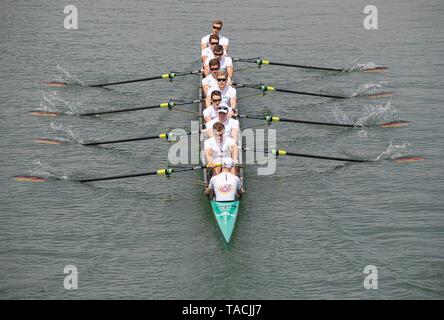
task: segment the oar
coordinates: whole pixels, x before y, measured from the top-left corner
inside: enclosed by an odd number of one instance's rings
[[[100,141],[90,142],[86,143],[82,143],[83,146],[93,146],[107,144],[121,143],[128,142],[145,140],[160,139],[166,139],[167,141],[171,141],[175,136],[171,131],[169,132],[163,133],[156,135],[149,136],[145,136],[133,138],[129,138],[116,140]],[[186,135],[190,135],[192,133],[187,131]]]
[[[198,103],[204,100],[205,99],[199,99],[190,101],[182,102],[173,102],[175,101],[171,100],[168,102],[166,102],[154,105],[148,106],[137,107],[122,109],[115,110],[101,111],[85,113],[78,114],[81,116],[90,116],[108,114],[126,112],[127,112],[152,109],[161,108],[166,108],[170,110],[175,106],[191,104]]]
[[[165,102],[148,106],[135,107],[122,109],[91,112],[76,114],[82,116],[91,116],[109,114],[135,111],[153,109],[162,108],[166,108],[170,111],[175,106],[191,104],[198,103],[205,99],[199,99],[190,101],[182,102],[176,102],[172,98],[167,102]],[[41,116],[56,117],[62,114],[57,112],[51,111],[36,111],[29,112],[30,115],[37,116]]]
[[[287,122],[291,123],[312,124],[317,125],[334,126],[338,127],[357,128],[364,128],[364,125],[352,124],[342,124],[338,123],[324,122],[304,120],[284,118],[272,115],[267,115],[262,117],[247,115],[239,115],[240,118],[247,118],[260,120],[264,120],[268,123],[277,122]],[[410,123],[407,121],[402,120],[398,121],[394,121],[381,124],[377,125],[378,127],[385,128],[403,127],[408,125]]]
[[[257,64],[259,67],[263,65],[274,65],[288,67],[319,70],[331,71],[342,72],[359,71],[368,72],[376,72],[383,71],[389,68],[385,66],[377,66],[364,69],[351,69],[339,68],[323,67],[311,66],[307,65],[293,64],[278,62],[274,62],[264,59],[252,59],[234,58],[233,61],[236,61]]]
[[[290,156],[310,158],[329,160],[349,162],[357,162],[361,163],[366,162],[375,162],[378,160],[361,159],[347,158],[337,157],[318,155],[291,152],[281,149],[277,150],[278,149],[272,149],[271,154],[277,157],[282,156]],[[412,162],[421,161],[425,159],[421,156],[404,156],[399,158],[391,159],[386,160],[393,160],[397,163],[408,163]],[[252,151],[256,152],[256,150],[251,148],[242,148],[243,151]],[[269,151],[264,151],[267,153]]]
[[[203,169],[210,166],[201,165],[192,167],[184,168],[168,168],[160,169],[155,171],[138,173],[122,175],[111,176],[105,177],[92,178],[76,180],[71,181],[82,183],[100,181],[131,178],[134,177],[150,176],[157,175],[161,176],[162,175],[169,177],[174,173]],[[47,178],[35,176],[17,176],[13,178],[20,182],[43,182],[50,181],[52,178]],[[220,164],[216,164],[210,167],[220,166]],[[57,179],[56,177],[52,179]]]
[[[384,92],[373,94],[357,96],[342,96],[325,94],[300,91],[284,89],[281,89],[263,84],[259,86],[258,85],[254,85],[238,83],[233,83],[233,85],[240,87],[252,88],[261,90],[264,94],[269,91],[274,92],[280,92],[312,96],[332,98],[339,99],[348,99],[358,97],[374,98],[389,97],[395,94],[392,92]]]
[[[193,71],[181,72],[177,73],[171,72],[155,76],[143,78],[129,80],[125,80],[114,82],[87,85],[87,87],[103,87],[107,86],[123,84],[139,82],[156,80],[159,79],[165,79],[172,80],[177,77],[182,76],[197,74],[200,74],[200,70],[197,70]],[[70,83],[62,82],[48,82],[47,85],[53,87],[62,87],[67,85]]]

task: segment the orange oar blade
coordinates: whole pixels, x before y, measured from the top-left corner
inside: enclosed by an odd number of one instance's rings
[[[37,143],[51,145],[60,145],[64,143],[64,141],[59,140],[55,139],[37,138],[32,140]]]
[[[407,156],[409,157],[404,157],[396,159],[395,160],[396,163],[410,163],[419,161],[423,161],[424,159],[424,157],[420,156]]]
[[[408,126],[410,122],[408,121],[401,120],[399,121],[395,121],[384,123],[379,125],[379,127],[384,128],[397,128],[404,127]]]
[[[43,82],[47,85],[51,87],[63,87],[67,85],[67,83],[63,82]]]
[[[386,91],[388,92],[384,92],[373,94],[368,95],[365,97],[372,99],[387,97],[390,97],[394,95],[394,92],[390,92]]]
[[[387,66],[377,66],[375,67],[362,70],[362,72],[371,73],[375,73],[384,71],[390,68],[386,67]]]
[[[57,112],[41,111],[33,111],[29,113],[30,115],[37,116],[42,116],[53,117],[57,117],[59,114]]]
[[[15,176],[14,179],[15,181],[22,182],[44,182],[49,180],[49,179],[41,177],[33,176]]]

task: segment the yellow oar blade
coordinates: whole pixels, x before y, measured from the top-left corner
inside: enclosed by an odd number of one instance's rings
[[[420,156],[407,156],[409,157],[404,157],[396,159],[395,160],[396,163],[410,163],[419,161],[423,161],[424,159],[424,157]]]
[[[45,82],[46,85],[50,87],[63,87],[67,85],[67,83],[63,82]]]
[[[408,121],[400,120],[402,121],[395,121],[384,123],[379,125],[379,127],[384,128],[397,128],[404,127],[408,126],[410,122]]]
[[[392,92],[387,91],[387,92],[376,93],[374,94],[370,94],[366,96],[367,98],[374,99],[386,97],[390,97],[394,95],[396,93]]]
[[[28,113],[33,116],[40,116],[53,117],[57,117],[59,114],[56,112],[44,111],[33,111]]]
[[[15,176],[14,179],[15,181],[22,182],[44,182],[49,180],[46,178],[34,176]]]
[[[60,140],[54,139],[38,138],[34,138],[33,141],[40,144],[55,145],[60,145],[64,143],[65,142]]]

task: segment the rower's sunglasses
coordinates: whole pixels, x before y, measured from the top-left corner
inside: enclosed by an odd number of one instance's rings
[[[223,100],[219,99],[213,99],[212,102],[217,103],[219,103]]]
[[[224,107],[219,107],[218,110],[224,110],[228,111],[229,110],[228,107],[222,106]]]
[[[213,29],[220,30],[221,30],[222,27],[220,27],[213,25]]]
[[[210,70],[215,71],[221,69],[218,67],[214,67],[216,68],[210,68]]]
[[[210,42],[211,45],[215,45],[220,44],[218,42],[214,42],[212,43]]]
[[[224,82],[228,79],[224,78],[218,78],[217,81],[220,82]]]

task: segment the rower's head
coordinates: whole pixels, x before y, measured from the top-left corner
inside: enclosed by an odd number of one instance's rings
[[[211,100],[212,104],[217,111],[218,107],[222,100],[222,96],[220,91],[218,90],[214,90],[211,94]]]
[[[213,126],[213,132],[215,137],[219,137],[223,136],[225,132],[225,128],[224,124],[220,122],[215,122]]]
[[[234,166],[235,165],[233,159],[231,158],[224,158],[222,162],[222,167],[223,171],[230,171]]]
[[[222,70],[217,73],[217,77],[216,78],[219,88],[221,88],[223,90],[225,88],[227,81],[228,75],[226,71]]]
[[[225,120],[227,118],[229,110],[229,106],[226,103],[222,102],[221,102],[218,107],[217,111],[219,116],[219,119],[221,119]]]
[[[220,69],[220,62],[219,60],[214,58],[209,61],[209,67],[212,74],[214,78],[215,76],[216,78],[216,74]]]
[[[215,45],[218,45],[219,43],[219,36],[215,34],[211,34],[209,38],[209,43],[211,48],[213,49]]]
[[[213,47],[213,53],[216,59],[220,60],[224,54],[224,49],[222,45],[218,44]]]
[[[219,35],[220,32],[223,26],[223,22],[220,20],[215,20],[214,22],[213,20],[212,29],[212,34]]]

